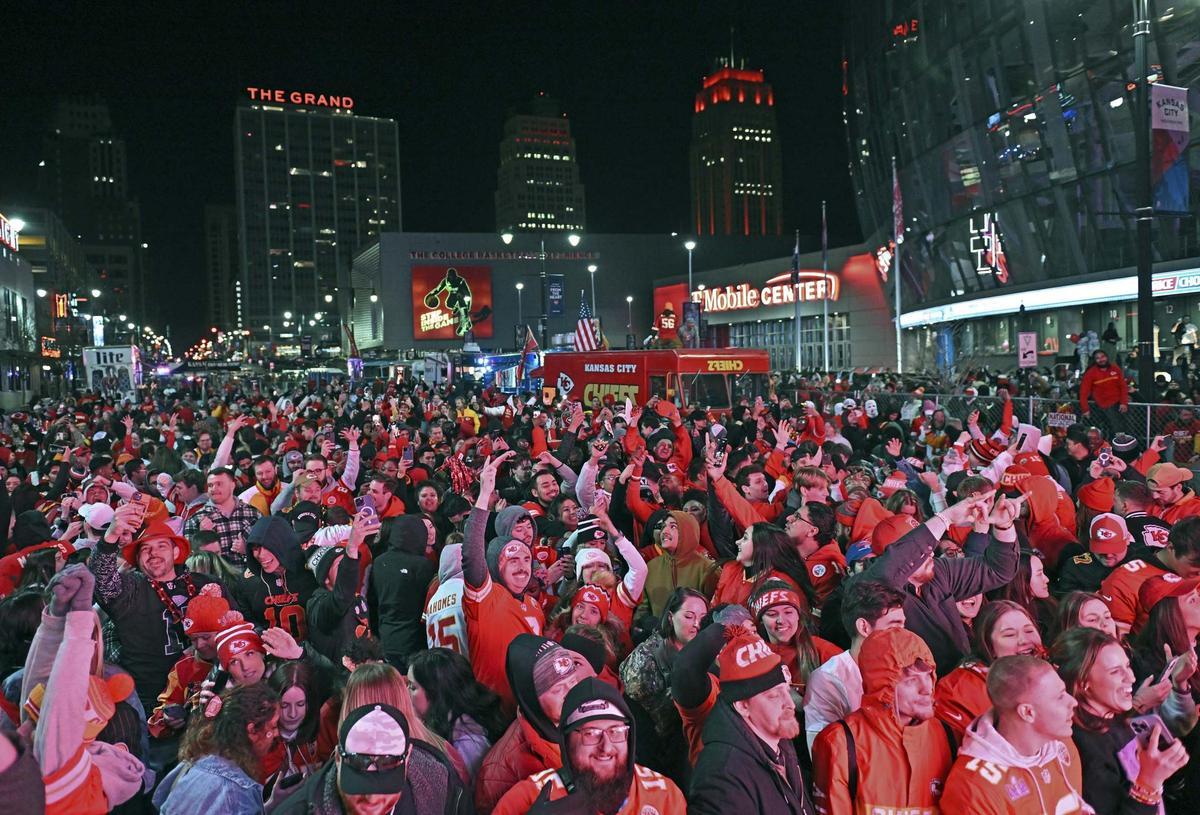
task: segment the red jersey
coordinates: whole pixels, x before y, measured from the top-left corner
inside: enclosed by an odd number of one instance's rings
[[[467,626],[469,656],[477,680],[498,693],[509,711],[514,709],[515,701],[505,670],[508,645],[522,632],[541,636],[545,624],[543,612],[534,597],[518,599],[503,586],[495,583],[489,575],[485,579],[484,585],[478,589],[465,585],[463,608]]]
[[[354,499],[354,494],[339,481],[336,485],[322,496],[321,500],[322,506],[327,507],[338,506],[342,508],[353,518],[355,514]]]
[[[673,781],[648,768],[634,764],[634,776],[627,799],[617,811],[617,815],[646,815],[650,813],[684,813],[687,807],[683,794]],[[567,792],[558,775],[557,769],[547,769],[517,783],[502,797],[492,811],[494,815],[523,815],[527,813],[545,786],[551,784],[550,801],[566,797]]]
[[[1115,621],[1129,627],[1134,631],[1138,630],[1148,619],[1148,610],[1142,608],[1139,599],[1139,591],[1142,584],[1151,578],[1168,573],[1167,569],[1141,559],[1134,559],[1117,567],[1102,581],[1099,593],[1108,606]]]
[[[1064,742],[1068,758],[1060,761],[1053,760],[1039,767],[1011,766],[960,753],[949,774],[940,803],[941,812],[980,815],[1079,815],[1090,811],[1079,792],[1082,788],[1081,760],[1073,741],[1069,739]]]

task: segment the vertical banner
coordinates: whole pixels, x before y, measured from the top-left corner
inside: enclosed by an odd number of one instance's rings
[[[548,316],[553,317],[561,317],[564,313],[564,276],[561,274],[549,274],[547,277],[547,302]]]
[[[451,340],[464,337],[471,331],[476,338],[491,338],[493,334],[493,313],[491,268],[486,266],[437,266],[413,265],[412,271],[413,340]]]
[[[1189,182],[1187,158],[1187,147],[1190,135],[1187,88],[1171,86],[1156,83],[1151,85],[1151,132],[1152,136],[1151,177],[1153,188],[1153,206],[1156,211],[1184,213],[1189,209]]]
[[[1037,368],[1037,358],[1038,336],[1037,332],[1019,332],[1018,337],[1018,368]]]

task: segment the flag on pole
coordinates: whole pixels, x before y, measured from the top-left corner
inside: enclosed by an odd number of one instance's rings
[[[903,243],[904,237],[904,232],[903,209],[902,194],[895,162],[893,157],[892,170],[893,168],[893,188],[892,192],[893,202],[893,227],[894,239],[897,244]]]
[[[537,356],[538,345],[530,327],[527,325],[527,334],[520,361],[517,367],[517,381],[524,380],[527,371],[531,371],[539,368]]]
[[[581,306],[574,336],[574,351],[590,351],[597,350],[600,345],[598,328],[594,319],[592,319],[588,304],[581,290]]]
[[[796,230],[795,242],[791,270],[791,286],[798,286],[799,282],[800,255],[799,230]]]

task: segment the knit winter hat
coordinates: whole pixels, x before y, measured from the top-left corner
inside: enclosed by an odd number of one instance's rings
[[[217,645],[218,659],[222,669],[228,670],[231,659],[240,654],[253,651],[266,655],[265,648],[261,639],[251,623],[245,621],[240,612],[230,611],[221,618],[223,628],[217,636]]]
[[[881,555],[887,547],[894,543],[910,531],[921,526],[912,516],[902,513],[886,519],[877,524],[872,532],[871,539],[871,549],[876,556]]]
[[[972,439],[969,448],[971,453],[978,459],[985,464],[993,462],[1000,452],[1006,449],[1000,443],[991,439]]]
[[[1021,483],[1032,475],[1025,467],[1015,464],[1005,470],[1000,480],[1000,490],[1019,490]]]
[[[799,594],[788,584],[782,581],[772,580],[767,582],[749,599],[749,608],[756,622],[761,622],[762,615],[770,608],[780,605],[791,605],[799,611],[803,608]]]
[[[1101,477],[1080,487],[1077,494],[1078,499],[1082,505],[1096,512],[1107,513],[1112,511],[1115,492],[1115,485],[1113,479],[1108,477]]]
[[[532,677],[535,693],[539,696],[548,691],[556,684],[582,671],[581,678],[595,673],[584,657],[553,642],[548,641],[538,648],[532,670]]]
[[[762,638],[739,627],[727,627],[725,631],[726,644],[718,656],[721,682],[720,697],[730,702],[748,699],[786,681],[781,658],[768,645]]]
[[[201,588],[195,597],[188,602],[186,612],[181,625],[188,636],[219,632],[221,628],[220,620],[230,609],[229,602],[220,594],[220,583],[208,583]]]
[[[1014,460],[1014,466],[1018,466],[1024,469],[1029,475],[1036,476],[1049,476],[1049,471],[1044,461],[1039,453],[1035,451],[1019,454]]]
[[[582,578],[583,571],[587,566],[599,563],[602,564],[611,571],[613,567],[610,556],[604,551],[596,548],[589,547],[578,550],[575,555],[576,573],[576,579]]]
[[[608,619],[611,602],[606,591],[602,587],[592,584],[585,584],[576,591],[571,600],[571,607],[572,611],[582,603],[588,603],[596,607],[599,612],[602,621]]]

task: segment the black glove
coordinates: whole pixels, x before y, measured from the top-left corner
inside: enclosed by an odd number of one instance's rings
[[[548,782],[543,788],[540,794],[528,811],[526,815],[594,815],[595,810],[581,793],[573,793],[551,802],[550,798],[551,792],[555,785],[553,782]]]

